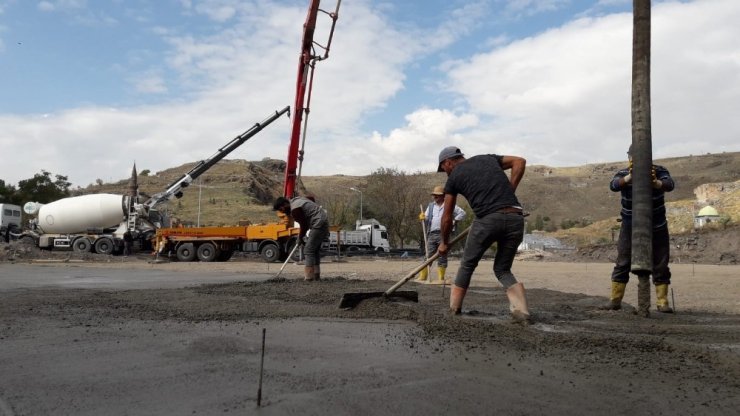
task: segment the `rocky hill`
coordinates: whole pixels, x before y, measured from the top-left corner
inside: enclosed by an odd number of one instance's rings
[[[616,171],[624,166],[626,162],[617,162],[568,167],[529,166],[518,191],[519,199],[530,213],[527,221],[540,221],[544,229],[561,238],[581,244],[609,241],[619,212],[619,194],[609,191],[608,183]],[[275,217],[271,209],[271,202],[282,193],[285,162],[271,159],[259,161],[222,160],[185,190],[183,197],[166,207],[170,214],[187,223],[205,225],[225,225],[248,219],[251,223],[273,222]],[[655,160],[655,164],[664,165],[672,173],[677,185],[676,190],[666,195],[674,234],[693,230],[693,215],[701,207],[711,204],[733,223],[740,222],[740,152],[731,152]],[[332,175],[334,176],[303,177],[298,189],[311,192],[319,198],[339,198],[352,207],[358,207],[358,196],[350,187],[363,187],[370,177],[362,176]],[[138,177],[140,193],[151,195],[164,189],[195,165],[191,163]],[[126,193],[128,177],[115,183],[92,185],[82,190],[81,193]],[[417,176],[419,188],[431,190],[435,185],[444,183],[445,177],[443,173],[424,173]],[[366,209],[373,205],[373,201],[363,201]]]

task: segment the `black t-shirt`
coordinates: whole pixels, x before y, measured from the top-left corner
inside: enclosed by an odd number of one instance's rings
[[[482,217],[506,207],[520,207],[510,182],[501,165],[503,156],[490,154],[473,156],[457,164],[449,176],[445,185],[445,192],[454,195],[460,194],[465,197],[478,218]]]

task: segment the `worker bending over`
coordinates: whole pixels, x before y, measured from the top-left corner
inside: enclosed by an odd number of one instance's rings
[[[462,259],[450,294],[450,309],[452,314],[460,314],[463,300],[473,273],[483,255],[496,242],[497,246],[493,268],[496,277],[506,290],[512,316],[516,322],[530,323],[530,316],[527,304],[524,286],[517,281],[511,270],[515,254],[523,238],[524,224],[521,206],[515,195],[515,191],[525,171],[526,160],[516,156],[504,156],[492,154],[473,156],[467,160],[458,147],[445,147],[439,154],[438,172],[446,172],[448,178],[444,188],[445,196],[441,229],[442,239],[438,251],[440,255],[448,254],[454,208],[458,194],[463,195],[467,200],[475,215],[464,248]],[[503,171],[511,169],[511,174],[509,179]]]
[[[309,281],[320,280],[320,251],[322,242],[329,236],[328,214],[322,207],[306,197],[296,197],[289,200],[284,197],[278,197],[274,203],[273,210],[279,211],[288,216],[298,223],[300,227],[300,231],[297,244],[301,245],[305,244],[303,249],[305,260],[305,280]]]

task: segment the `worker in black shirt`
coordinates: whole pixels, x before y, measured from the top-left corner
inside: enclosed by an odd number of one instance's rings
[[[521,206],[515,195],[515,191],[525,172],[526,160],[518,156],[480,155],[466,159],[458,147],[451,146],[443,149],[439,156],[438,172],[446,172],[448,176],[444,189],[445,194],[444,211],[442,219],[442,240],[437,251],[442,255],[448,252],[453,220],[452,216],[458,195],[464,195],[475,215],[464,247],[463,256],[450,294],[450,309],[453,314],[460,314],[463,300],[473,273],[483,255],[493,244],[497,243],[493,271],[496,277],[506,290],[513,319],[518,322],[531,322],[523,284],[517,281],[511,270],[515,254],[523,238],[524,224]],[[511,169],[510,179],[503,171]]]

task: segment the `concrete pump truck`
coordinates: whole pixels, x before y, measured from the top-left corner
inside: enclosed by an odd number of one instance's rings
[[[155,248],[159,254],[173,253],[179,261],[227,261],[235,251],[258,253],[267,262],[285,260],[297,242],[299,230],[284,217],[280,217],[279,222],[270,224],[221,227],[158,228],[156,232]],[[303,160],[307,117],[310,111],[310,102],[315,64],[328,58],[341,0],[337,2],[334,12],[328,12],[319,8],[320,0],[312,0],[309,5],[307,16],[304,26],[296,82],[295,98],[291,123],[291,133],[285,171],[283,196],[290,198],[296,196],[296,182],[300,175],[300,169]],[[326,44],[322,45],[314,41],[314,33],[319,12],[324,13],[332,21]]]

